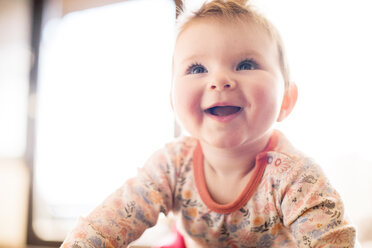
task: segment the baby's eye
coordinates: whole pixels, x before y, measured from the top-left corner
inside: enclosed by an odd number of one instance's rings
[[[203,65],[199,64],[194,64],[190,66],[187,70],[187,74],[195,74],[206,73],[207,71],[205,67]]]
[[[239,63],[236,69],[237,71],[244,70],[254,70],[258,68],[258,67],[257,63],[252,60],[247,60],[249,59],[245,60]]]

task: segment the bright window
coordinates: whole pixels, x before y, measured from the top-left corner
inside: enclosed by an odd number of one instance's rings
[[[174,2],[170,0],[133,0],[107,6],[70,14],[61,19],[49,21],[42,34],[38,96],[37,123],[37,139],[35,159],[34,217],[33,225],[37,235],[46,240],[62,240],[67,230],[71,229],[77,217],[85,214],[128,179],[136,174],[137,168],[141,167],[151,154],[172,138],[174,133],[174,121],[169,99],[171,80],[171,61],[174,39],[175,9]]]

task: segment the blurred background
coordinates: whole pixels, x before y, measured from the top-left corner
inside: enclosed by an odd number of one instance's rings
[[[171,63],[175,34],[176,7],[181,1],[170,0],[0,0],[0,247],[58,246],[78,217],[87,213],[127,179],[133,176],[151,154],[179,133],[169,102],[171,79]],[[255,0],[253,4],[277,26],[283,37],[288,55],[293,79],[299,87],[298,103],[293,113],[276,127],[285,132],[293,144],[320,163],[332,183],[343,197],[348,215],[357,226],[359,239],[365,247],[372,247],[372,147],[370,143],[372,139],[371,91],[372,87],[372,34],[370,30],[372,3],[366,0],[315,0],[311,1],[299,0]],[[185,0],[190,4],[200,4],[201,0]],[[138,244],[151,245],[145,238]],[[146,235],[154,240],[151,231]]]

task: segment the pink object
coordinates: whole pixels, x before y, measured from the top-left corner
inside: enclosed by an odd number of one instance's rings
[[[164,243],[164,245],[153,247],[154,248],[186,248],[183,237],[179,232],[176,227],[174,225],[172,233],[167,238]]]

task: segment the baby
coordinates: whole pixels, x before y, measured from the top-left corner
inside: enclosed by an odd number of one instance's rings
[[[319,166],[292,146],[282,133],[272,128],[275,122],[284,120],[291,112],[297,100],[297,88],[290,78],[283,45],[279,33],[267,19],[258,13],[245,0],[214,0],[206,3],[196,12],[182,14],[178,19],[179,30],[174,51],[173,66],[172,107],[177,117],[191,136],[179,138],[154,154],[134,178],[129,180],[86,217],[80,219],[75,229],[68,235],[62,247],[126,247],[133,241],[139,238],[146,229],[156,224],[160,211],[167,215],[172,212],[177,220],[177,229],[184,239],[185,247],[354,247],[355,229],[345,220],[343,203],[335,190],[331,187]]]

